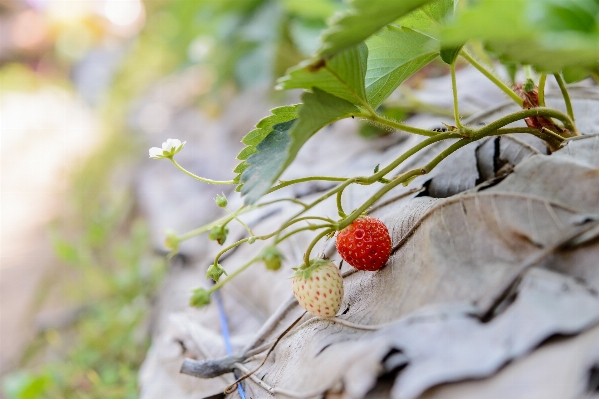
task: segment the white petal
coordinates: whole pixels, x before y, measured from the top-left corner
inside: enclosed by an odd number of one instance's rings
[[[149,156],[152,158],[159,157],[163,155],[163,151],[161,148],[155,147],[153,147],[149,149]]]
[[[169,139],[162,144],[162,149],[166,151],[170,151],[172,147],[172,143],[171,145],[172,139],[169,138]]]

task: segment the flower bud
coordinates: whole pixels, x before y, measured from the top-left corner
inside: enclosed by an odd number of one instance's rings
[[[194,290],[193,289],[192,296],[190,299],[190,305],[194,307],[200,308],[210,303],[210,295],[211,295],[210,291],[204,288],[198,288]]]
[[[215,199],[216,205],[222,208],[224,208],[227,206],[228,202],[226,197],[223,192],[223,195],[217,195]]]

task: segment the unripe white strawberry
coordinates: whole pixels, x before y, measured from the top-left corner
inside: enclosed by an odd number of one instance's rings
[[[343,297],[343,280],[340,272],[338,268],[334,263],[327,260],[318,259],[311,261],[310,267],[305,269],[298,269],[292,279],[292,286],[294,294],[301,306],[309,312],[315,315],[323,317],[334,317],[339,311]]]

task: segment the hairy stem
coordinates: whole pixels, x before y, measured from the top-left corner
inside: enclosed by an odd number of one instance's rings
[[[178,169],[186,174],[191,177],[195,179],[206,183],[220,185],[225,185],[236,184],[233,180],[225,181],[221,181],[213,180],[201,177],[198,176],[190,172],[178,164],[173,157],[169,157],[170,160]]]
[[[499,88],[517,103],[522,108],[523,101],[514,91],[477,61],[464,50],[463,49],[460,53],[461,56],[490,80]]]
[[[439,133],[430,130],[422,129],[410,126],[393,120],[377,114],[360,113],[360,114],[355,115],[363,118],[382,125],[398,130],[404,131],[410,133],[426,136],[428,137],[437,135]]]

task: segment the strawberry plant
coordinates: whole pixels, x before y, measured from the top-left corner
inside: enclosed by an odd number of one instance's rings
[[[207,233],[220,244],[226,244],[229,223],[240,220],[240,215],[279,201],[296,203],[300,209],[269,234],[256,236],[244,223],[248,236],[225,247],[216,257],[207,274],[217,282],[212,288],[195,290],[190,303],[198,307],[210,302],[210,294],[255,262],[263,261],[269,269],[278,269],[284,256],[276,246],[291,236],[307,230],[316,232],[314,238],[305,250],[304,261],[297,269],[297,276],[318,272],[324,261],[311,254],[317,242],[340,232],[337,244],[341,256],[358,269],[376,270],[384,265],[392,248],[387,229],[379,226],[371,244],[378,262],[369,265],[363,255],[354,256],[348,249],[351,241],[360,242],[355,223],[375,223],[362,216],[387,193],[399,185],[409,185],[412,180],[443,166],[443,160],[461,148],[484,138],[514,133],[531,134],[545,141],[550,150],[557,150],[566,139],[579,135],[566,85],[588,77],[599,78],[599,3],[595,0],[517,0],[506,2],[489,0],[471,1],[445,0],[352,0],[348,9],[332,18],[322,37],[320,47],[313,57],[288,70],[278,81],[279,90],[302,89],[301,103],[274,108],[242,141],[246,146],[238,156],[239,162],[230,181],[217,181],[194,175],[175,161],[175,154],[182,150],[185,143],[170,139],[161,147],[150,150],[150,157],[169,159],[178,169],[197,180],[211,184],[233,185],[245,200],[245,204],[217,221],[182,235],[168,234],[168,248],[175,250],[180,242],[198,234]],[[292,163],[303,145],[321,129],[334,122],[349,118],[367,121],[379,127],[422,136],[418,144],[368,176],[310,176],[284,181],[278,179]],[[384,103],[408,78],[438,58],[445,63],[451,77],[453,97],[453,120],[447,120],[446,129],[428,130],[411,126],[390,117],[381,111]],[[483,126],[470,126],[461,122],[455,66],[468,63],[491,81],[522,109],[497,119]],[[269,240],[270,247],[224,278],[226,264],[220,265],[219,259],[234,247],[257,240]],[[311,181],[334,182],[334,187],[312,202],[306,203],[294,198],[268,200],[268,195],[289,186]],[[402,173],[395,172],[406,160],[423,149],[442,141],[449,141],[448,145],[427,163]],[[378,190],[361,204],[350,210],[342,209],[342,197],[347,187],[377,185]],[[546,107],[544,97],[548,77],[555,79],[562,93],[566,112]],[[323,217],[309,213],[323,201],[336,201],[339,219]],[[491,65],[504,65],[513,82],[506,83]],[[517,71],[525,71],[526,81],[516,82]],[[226,207],[226,199],[219,197],[216,204]],[[345,229],[354,230],[349,239]],[[481,59],[494,60],[488,65]]]

